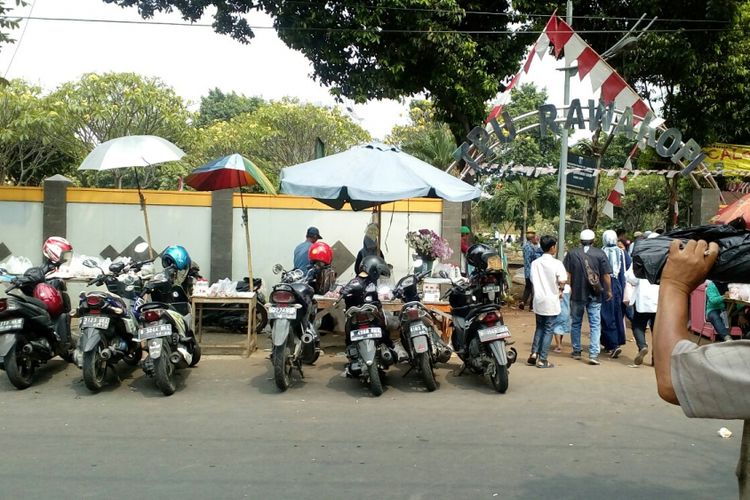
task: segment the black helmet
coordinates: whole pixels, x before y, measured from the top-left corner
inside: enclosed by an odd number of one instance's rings
[[[469,264],[480,270],[485,270],[489,268],[493,270],[500,270],[502,267],[497,251],[488,245],[482,244],[475,244],[469,248],[466,254],[466,258]]]
[[[361,262],[359,272],[364,272],[368,275],[370,279],[375,280],[379,279],[382,276],[390,276],[390,270],[384,260],[380,257],[376,255],[366,256]]]

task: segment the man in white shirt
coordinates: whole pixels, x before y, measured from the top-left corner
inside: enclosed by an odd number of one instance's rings
[[[534,288],[533,306],[536,318],[536,329],[532,345],[532,353],[528,360],[528,364],[534,364],[539,368],[550,368],[555,366],[546,359],[553,336],[553,328],[556,320],[561,311],[560,300],[567,278],[567,272],[562,262],[553,257],[557,252],[557,240],[552,236],[545,236],[541,238],[540,245],[544,254],[531,263],[530,278]]]

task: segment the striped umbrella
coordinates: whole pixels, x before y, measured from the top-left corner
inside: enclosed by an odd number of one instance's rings
[[[277,195],[276,191],[272,183],[254,163],[240,154],[233,154],[215,160],[194,170],[185,180],[188,185],[199,191],[212,191],[258,185],[267,193]],[[247,210],[241,190],[240,189],[242,212],[242,217],[246,238],[249,282],[252,288],[253,279],[251,251]]]

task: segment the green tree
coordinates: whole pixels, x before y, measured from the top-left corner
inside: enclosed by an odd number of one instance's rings
[[[190,125],[191,115],[181,97],[177,96],[174,90],[156,78],[146,78],[133,73],[110,73],[100,74],[90,73],[82,76],[80,80],[63,84],[49,97],[66,103],[66,120],[80,142],[79,158],[81,159],[98,145],[111,139],[129,135],[155,135],[166,139],[183,148],[192,142],[193,130]],[[166,164],[158,167],[140,169],[138,173],[142,187],[177,187],[177,176],[186,173],[186,165]],[[98,185],[122,187],[135,187],[134,169],[124,168],[95,173],[78,172],[77,176],[82,185]]]
[[[234,92],[226,93],[217,88],[209,90],[208,95],[202,97],[199,112],[195,124],[198,127],[205,127],[217,121],[227,121],[234,117],[244,113],[252,112],[259,108],[265,101],[259,97],[248,97]]]
[[[14,41],[7,30],[13,30],[19,28],[20,21],[17,19],[7,17],[11,9],[11,8],[7,6],[5,0],[0,0],[0,49],[3,44],[15,42]],[[15,0],[14,2],[16,7],[25,7],[28,3],[24,0]],[[0,83],[8,84],[7,80],[0,78]]]
[[[8,85],[0,87],[0,185],[8,183],[18,185],[37,185],[46,177],[59,173],[70,175],[72,161],[71,152],[75,150],[76,138],[67,127],[64,119],[66,108],[64,102],[42,95],[39,87],[32,86],[20,80],[12,80]]]
[[[454,138],[447,124],[437,121],[434,108],[431,102],[427,100],[411,100],[409,114],[411,123],[403,126],[395,126],[386,140],[387,143],[397,145],[404,151],[438,168],[445,169],[453,162],[453,153],[457,146]]]
[[[467,132],[486,117],[485,103],[497,94],[501,80],[517,71],[524,46],[532,41],[532,37],[507,34],[517,20],[507,0],[444,0],[426,3],[421,0],[388,0],[364,3],[356,0],[338,0],[327,2],[302,2],[295,0],[252,0],[228,2],[223,0],[104,0],[123,6],[136,6],[144,17],[177,8],[187,20],[196,21],[210,8],[215,8],[214,27],[217,32],[228,34],[246,43],[253,37],[253,32],[243,15],[259,8],[271,15],[280,38],[290,47],[301,52],[312,62],[317,79],[336,95],[363,102],[369,99],[398,98],[424,92],[435,104],[439,119],[448,123],[456,139],[462,141]]]

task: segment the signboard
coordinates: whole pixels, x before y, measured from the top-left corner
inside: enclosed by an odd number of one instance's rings
[[[598,176],[595,172],[596,162],[593,158],[584,157],[569,153],[568,156],[568,167],[576,169],[576,171],[571,171],[567,173],[567,189],[573,194],[592,197],[595,196],[598,184]]]
[[[735,145],[727,144],[714,144],[709,147],[704,148],[703,151],[707,157],[705,161],[709,166],[709,170],[720,172],[727,171],[739,175],[750,175],[750,146]]]

